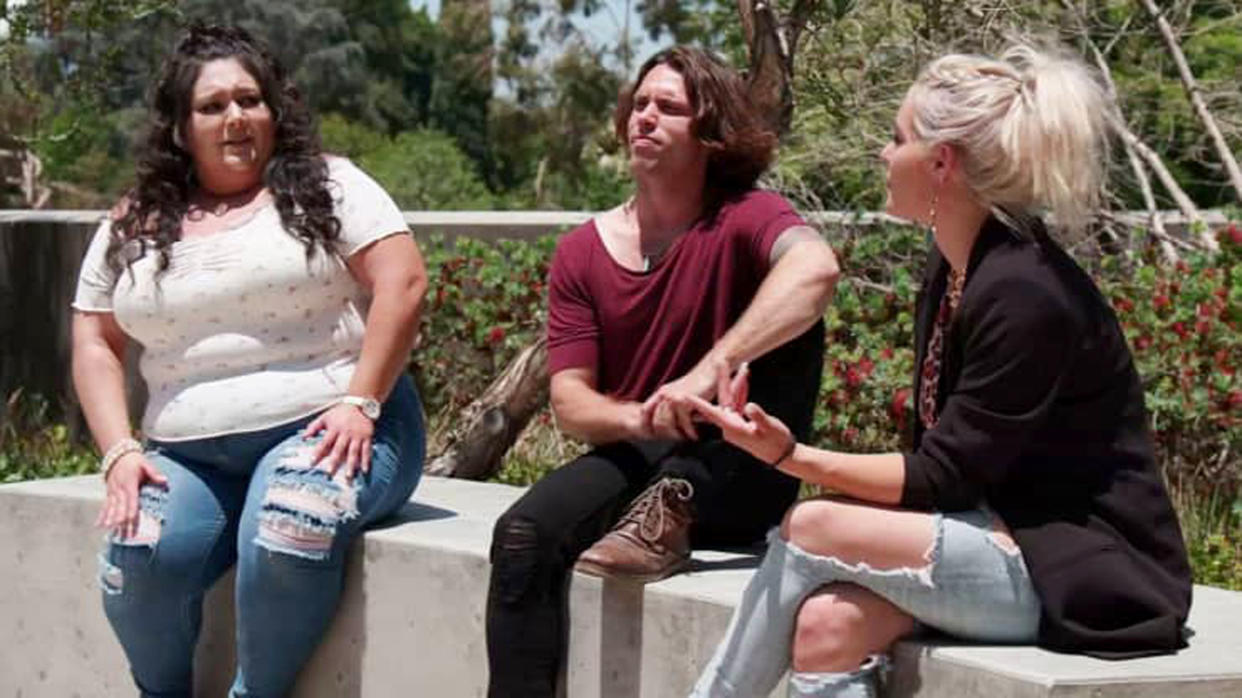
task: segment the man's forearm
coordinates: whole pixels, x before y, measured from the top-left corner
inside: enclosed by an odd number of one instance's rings
[[[831,299],[840,271],[830,247],[821,241],[798,242],[780,258],[764,280],[752,301],[735,324],[717,342],[699,364],[707,371],[722,359],[732,372],[743,362],[759,357],[803,333],[823,315]]]
[[[579,404],[571,408],[556,409],[557,423],[561,431],[574,438],[593,445],[597,445],[634,438],[636,434],[635,426],[641,422],[640,403],[622,402],[602,397],[595,405]]]
[[[642,424],[639,403],[616,400],[576,381],[561,380],[559,376],[552,376],[551,402],[560,430],[573,438],[595,445],[633,438],[637,436]]]

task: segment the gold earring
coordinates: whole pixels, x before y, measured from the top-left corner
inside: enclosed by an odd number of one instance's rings
[[[934,236],[936,232],[938,194],[938,190],[933,192],[932,200],[930,204],[929,219],[929,223],[931,232]]]

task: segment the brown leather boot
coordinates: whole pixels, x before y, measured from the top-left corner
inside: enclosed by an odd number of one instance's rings
[[[684,568],[689,563],[689,528],[693,518],[690,501],[693,495],[691,482],[677,478],[664,478],[655,483],[637,497],[613,529],[580,556],[575,566],[576,570],[594,576],[623,579],[644,583],[658,581]]]

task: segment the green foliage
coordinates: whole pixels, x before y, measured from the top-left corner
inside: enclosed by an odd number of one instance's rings
[[[1196,583],[1238,590],[1242,590],[1242,492],[1237,489],[1214,488],[1206,492],[1173,488],[1173,492]]]
[[[660,40],[667,36],[673,43],[699,45],[719,52],[729,57],[737,65],[746,65],[747,51],[735,3],[718,0],[642,0],[636,5],[651,40]],[[784,7],[778,7],[781,12],[786,11]]]
[[[1221,231],[1222,254],[1213,259],[1195,258],[1176,268],[1162,268],[1140,258],[1125,265],[1114,259],[1086,260],[1106,298],[1114,305],[1143,379],[1159,457],[1176,502],[1198,582],[1242,589],[1242,379],[1242,231],[1236,224]],[[813,441],[816,445],[858,452],[901,449],[914,412],[910,390],[913,369],[912,312],[918,279],[929,243],[924,232],[908,226],[837,230],[832,240],[847,273],[827,314],[829,336]],[[543,331],[546,309],[545,280],[556,237],[548,236],[533,242],[500,241],[494,245],[465,237],[452,242],[436,236],[424,248],[431,282],[418,345],[410,361],[431,418],[432,446],[460,409],[478,396],[509,361]],[[95,457],[69,441],[65,428],[49,425],[44,403],[12,401],[0,428],[0,479],[12,480],[91,471]],[[526,485],[582,452],[583,446],[561,437],[546,410],[539,414],[508,455],[498,481]]]
[[[366,68],[361,95],[357,91],[340,107],[353,118],[389,134],[430,123],[429,105],[437,66],[436,51],[444,39],[438,24],[431,20],[425,9],[414,11],[406,0],[334,0],[333,4],[347,17],[351,35],[362,47]]]
[[[337,113],[330,113],[321,119],[319,125],[319,134],[325,151],[355,160],[369,154],[376,153],[388,146],[390,139],[383,133],[351,120]]]
[[[914,227],[892,227],[851,231],[833,244],[848,278],[840,285],[826,316],[828,336],[825,351],[825,368],[820,393],[821,405],[815,416],[813,440],[826,447],[854,451],[890,451],[899,449],[912,417],[911,380],[913,373],[913,308],[919,273],[929,244],[925,234]]]
[[[1236,454],[1242,453],[1242,362],[1242,234],[1234,224],[1220,232],[1221,254],[1215,258],[1195,257],[1167,272],[1149,264],[1128,270],[1115,258],[1105,258],[1101,267],[1107,280],[1101,288],[1116,308],[1127,337],[1134,350],[1138,370],[1144,380],[1154,436],[1171,480],[1186,479],[1193,483],[1220,481],[1227,483],[1242,483],[1242,466]]]
[[[444,38],[438,43],[435,58],[437,64],[429,104],[429,125],[451,135],[481,171],[486,172],[490,169],[492,143],[488,140],[488,115],[493,86],[492,57],[492,35],[488,0],[458,0],[442,6],[440,26]]]
[[[1163,268],[1140,258],[1130,266],[1087,259],[1106,298],[1113,302],[1143,378],[1160,461],[1176,498],[1198,582],[1242,589],[1242,520],[1242,384],[1236,371],[1242,364],[1242,232],[1235,226],[1221,232],[1222,254],[1215,259],[1195,258],[1178,268]],[[829,338],[825,348],[825,368],[813,438],[815,445],[857,452],[891,451],[904,447],[913,416],[911,381],[913,373],[912,307],[929,241],[924,232],[909,226],[840,230],[832,239],[847,273],[827,314]],[[543,276],[554,244],[546,238],[533,245],[506,243],[502,250],[473,241],[454,250],[438,243],[430,248],[433,288],[415,365],[439,425],[485,388],[506,362],[541,329],[544,311],[542,285],[524,285]],[[552,429],[545,411],[508,455],[498,481],[526,485],[580,452],[582,445],[568,444]]]
[[[43,163],[48,180],[73,184],[82,192],[77,202],[69,201],[62,193],[57,204],[67,208],[103,208],[111,205],[132,180],[132,165],[130,159],[130,142],[123,125],[131,115],[127,112],[102,113],[84,105],[76,105],[53,116],[49,122],[49,128],[54,135],[43,138],[35,143],[35,149]]]
[[[470,209],[492,209],[493,198],[475,169],[475,165],[459,148],[453,138],[446,134],[430,129],[403,132],[391,138],[380,132],[336,114],[330,114],[320,122],[320,133],[325,151],[350,158],[377,180],[403,210]]]
[[[451,243],[436,235],[424,249],[430,283],[420,334],[421,342],[412,359],[412,366],[429,413],[448,415],[479,395],[506,364],[542,330],[545,317],[545,280],[556,238],[548,236],[531,243],[503,240],[490,244],[469,238],[460,238]]]
[[[90,473],[97,468],[98,459],[92,452],[73,440],[66,425],[51,420],[51,407],[44,398],[26,396],[19,390],[7,397],[0,416],[0,483]]]
[[[388,192],[403,210],[465,209],[491,209],[492,197],[475,170],[474,165],[460,150],[452,137],[440,132],[427,129],[401,133],[381,148],[362,154],[357,163],[371,174]]]

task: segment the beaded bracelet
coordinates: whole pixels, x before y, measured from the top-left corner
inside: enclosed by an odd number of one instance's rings
[[[779,458],[778,458],[770,464],[772,468],[777,468],[793,454],[797,445],[797,439],[791,434],[788,446]]]
[[[120,440],[110,447],[103,456],[100,463],[100,470],[103,478],[106,479],[110,471],[121,458],[132,453],[138,453],[142,452],[143,448],[140,442],[132,438],[127,437]]]

